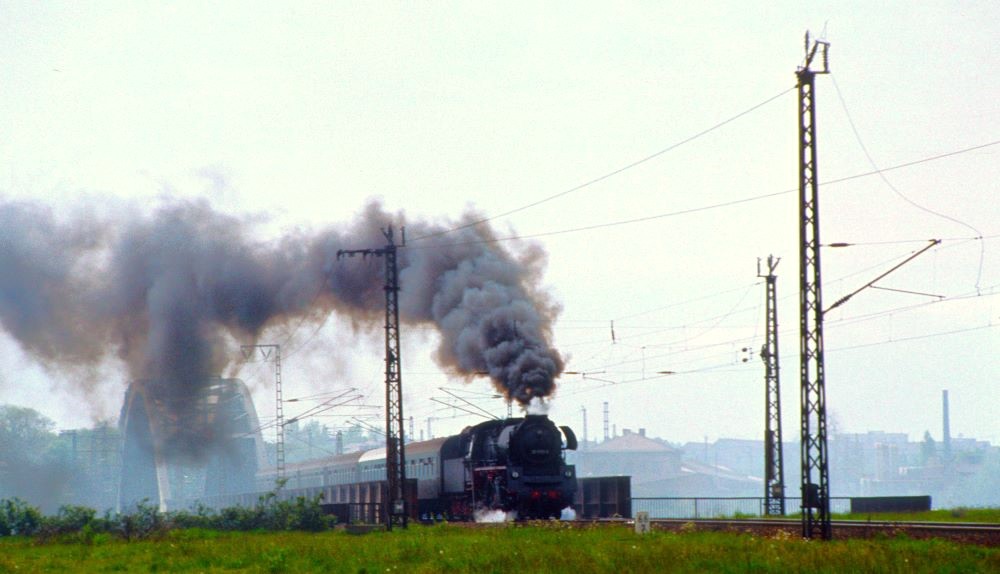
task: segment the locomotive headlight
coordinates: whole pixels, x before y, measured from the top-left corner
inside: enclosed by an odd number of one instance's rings
[[[511,473],[511,477],[515,479],[519,478],[520,477],[520,473],[517,471],[512,471]]]
[[[572,478],[573,474],[574,473],[570,470],[566,470],[568,471],[565,471],[564,476],[567,478]]]

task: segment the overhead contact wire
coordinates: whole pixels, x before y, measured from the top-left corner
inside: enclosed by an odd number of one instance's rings
[[[856,140],[869,163],[886,186],[902,199],[914,207],[932,215],[952,222],[971,230],[978,235],[979,240],[983,238],[983,233],[977,228],[961,220],[928,208],[914,201],[904,194],[885,176],[884,171],[879,168],[864,142],[850,112],[835,76],[831,75],[837,95]],[[980,240],[980,251],[979,264],[975,286],[979,291],[981,281],[985,255],[985,244]]]
[[[414,249],[423,249],[462,245],[495,243],[559,235],[646,222],[666,218],[696,213],[758,201],[798,192],[798,187],[764,194],[746,198],[637,218],[553,231],[476,240],[408,247]],[[998,145],[1000,140],[995,140],[990,142],[889,167],[834,179],[819,183],[820,187],[844,182],[930,162]],[[977,236],[977,240],[982,238]]]
[[[411,239],[412,242],[444,235],[479,225],[535,207],[583,189],[613,177],[659,157],[669,152],[704,136],[742,117],[747,115],[796,89],[795,87],[791,87],[737,114],[687,138],[649,155],[617,169],[573,187],[542,199],[499,214],[479,219],[453,228],[431,233]]]

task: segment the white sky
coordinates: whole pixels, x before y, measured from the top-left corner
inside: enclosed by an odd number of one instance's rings
[[[161,196],[208,197],[220,211],[271,214],[270,233],[299,226],[317,228],[349,220],[372,195],[415,218],[456,218],[467,205],[489,214],[504,213],[585,183],[682,141],[791,88],[803,54],[803,32],[826,33],[833,75],[817,78],[819,173],[822,182],[872,171],[837,92],[876,164],[885,168],[1000,140],[999,4],[984,2],[810,3],[505,3],[3,2],[0,10],[0,195],[57,205],[101,205],[110,197],[153,203]],[[798,220],[797,193],[637,223],[535,238],[550,254],[544,284],[564,309],[556,328],[556,346],[569,357],[567,369],[590,374],[563,376],[550,414],[582,435],[580,408],[587,408],[590,438],[601,434],[603,401],[609,402],[612,423],[675,441],[762,436],[764,415],[763,365],[756,355],[744,364],[742,348],[760,349],[764,335],[764,287],[756,276],[757,257],[780,256],[778,291],[785,437],[798,438]],[[944,300],[870,288],[828,315],[826,331],[828,408],[835,429],[854,432],[876,429],[941,437],[941,389],[950,389],[952,433],[1000,441],[997,402],[1000,259],[999,144],[884,174],[908,202],[875,175],[820,188],[821,240],[868,244],[822,251],[826,306],[900,261],[932,237],[947,240],[878,285],[944,296]],[[532,235],[713,206],[797,188],[797,99],[793,91],[731,123],[616,176],[494,222],[512,233]],[[378,403],[382,394],[379,344],[359,344],[351,353],[336,350],[336,319],[315,336],[305,327],[292,342],[309,349],[285,361],[286,397],[356,386]],[[65,427],[88,424],[93,415],[58,375],[46,374],[7,339],[0,342],[0,401],[33,406]],[[425,429],[427,417],[452,416],[430,398],[448,398],[438,387],[463,387],[431,364],[429,333],[404,330],[405,413]],[[97,416],[116,415],[125,374],[111,365],[98,399],[107,405]],[[265,368],[241,373],[257,390],[261,418],[274,411]],[[433,421],[438,436],[479,420],[468,416]],[[490,393],[482,380],[463,388],[470,393]],[[501,402],[480,403],[501,414]]]

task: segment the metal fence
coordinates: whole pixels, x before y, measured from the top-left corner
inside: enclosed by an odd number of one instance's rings
[[[649,513],[650,518],[689,518],[693,519],[706,518],[764,517],[765,499],[761,497],[677,497],[638,498],[633,497],[631,501],[632,516],[635,516],[637,512],[644,511]],[[831,513],[845,513],[850,511],[850,497],[830,497]],[[786,514],[798,514],[801,509],[801,497],[785,497]]]

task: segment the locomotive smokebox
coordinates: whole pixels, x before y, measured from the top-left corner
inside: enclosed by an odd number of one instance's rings
[[[551,474],[556,472],[561,460],[562,441],[560,432],[546,415],[527,415],[524,420],[515,428],[511,437],[511,462],[524,467],[525,474]]]

